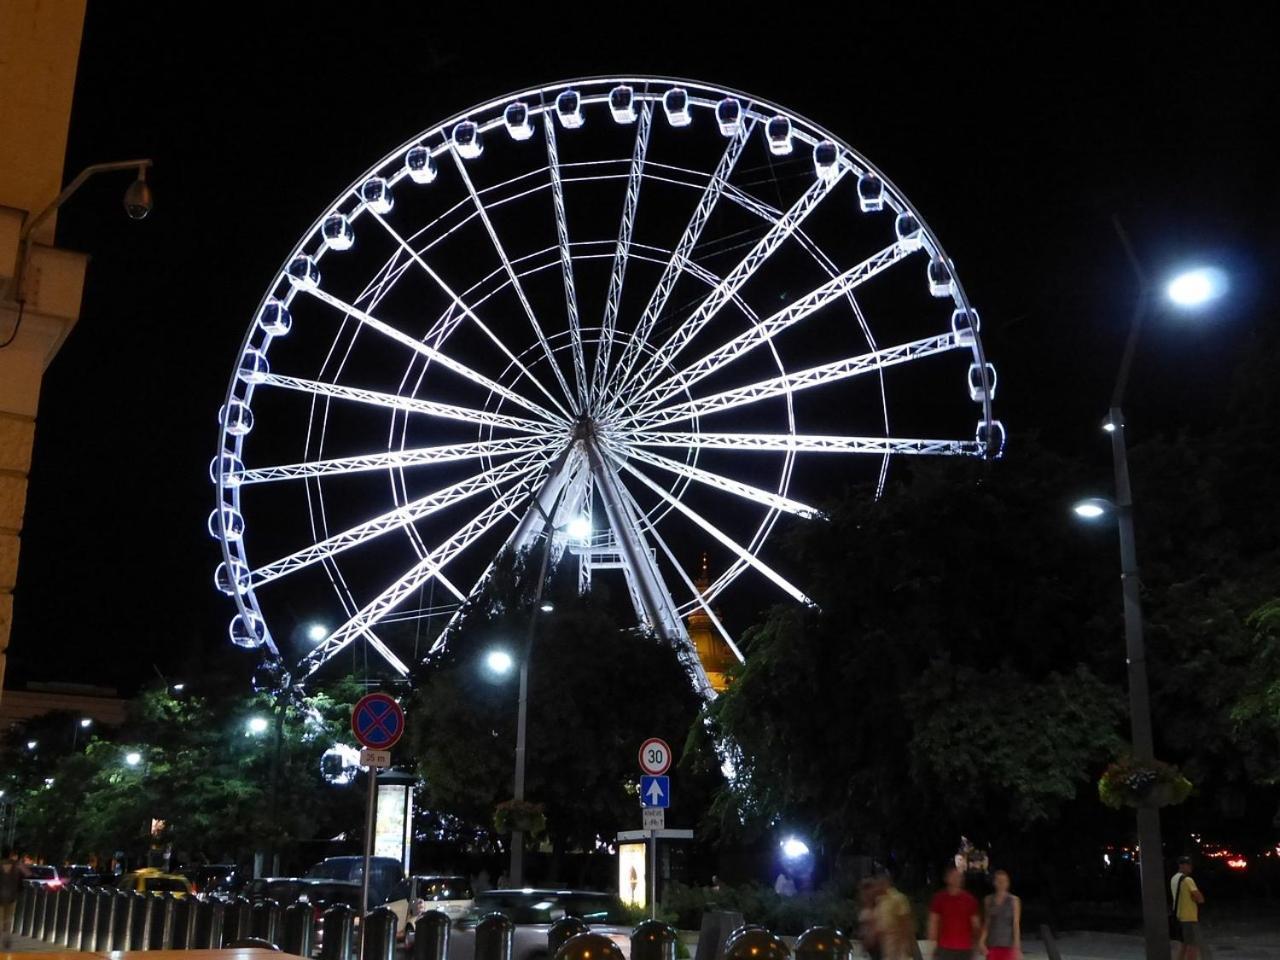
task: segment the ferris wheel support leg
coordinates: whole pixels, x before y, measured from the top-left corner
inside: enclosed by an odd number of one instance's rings
[[[640,537],[640,519],[632,514],[616,471],[593,440],[588,438],[584,442],[591,470],[606,516],[623,559],[638,618],[646,623],[675,649],[699,695],[708,700],[714,696],[709,680],[666,586],[654,557]]]
[[[542,534],[566,487],[573,478],[581,455],[574,446],[565,448],[551,468],[546,480],[541,486],[507,542],[506,547],[517,552],[525,550]]]

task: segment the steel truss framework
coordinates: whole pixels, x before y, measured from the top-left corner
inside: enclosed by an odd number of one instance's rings
[[[892,454],[1000,456],[1005,431],[991,416],[996,374],[983,355],[976,314],[937,238],[898,188],[844,142],[794,113],[746,94],[698,83],[656,78],[607,78],[558,83],[486,102],[426,131],[385,156],[330,205],[289,255],[248,328],[220,415],[220,448],[210,468],[218,499],[209,525],[223,552],[215,583],[236,602],[230,638],[302,679],[357,643],[364,643],[401,676],[410,672],[406,654],[380,631],[428,586],[461,603],[482,587],[501,548],[525,549],[549,537],[554,556],[575,558],[581,591],[604,571],[620,570],[639,622],[672,644],[701,693],[712,692],[684,624],[690,611],[703,611],[734,654],[742,657],[712,603],[740,575],[759,577],[801,604],[810,601],[764,554],[778,516],[820,518],[820,510],[791,491],[793,481],[827,454],[867,455],[885,463]],[[891,433],[885,380],[891,369],[959,351],[968,358],[968,384],[946,381],[976,407],[974,438],[918,438]],[[860,289],[896,269],[915,270],[944,308],[928,336],[876,342]],[[299,654],[282,640],[269,592],[319,572],[335,591],[341,618],[322,641]],[[882,436],[807,431],[797,400],[857,378],[868,379],[879,399]],[[249,558],[259,522],[256,491],[297,490],[311,519],[293,550]],[[309,404],[302,455],[281,456],[255,432],[287,396]],[[814,222],[880,216],[883,240],[856,259],[825,245]],[[692,584],[671,537],[683,548],[705,543],[727,562],[706,590]],[[789,360],[788,338],[821,321],[833,346],[820,363]],[[395,389],[367,377],[353,358],[370,345],[403,369]],[[353,558],[394,543],[412,559],[358,563],[384,582],[352,577]],[[363,448],[336,450],[337,422],[364,417]],[[385,480],[391,497],[379,505],[365,487],[354,504],[335,484]],[[620,130],[632,130],[625,153],[583,150]],[[663,195],[666,233],[645,221],[646,200]],[[682,156],[679,144],[696,130],[720,146]],[[790,280],[797,255],[819,279],[797,292]],[[616,214],[602,234],[599,190],[615,190]],[[321,344],[310,368],[292,348],[297,341]],[[495,177],[487,163],[493,153],[520,168]],[[396,290],[411,283],[421,305],[407,311]],[[543,220],[533,232],[512,227],[532,217]],[[330,281],[330,258],[342,258],[338,281]],[[832,316],[851,338],[830,337]],[[468,270],[460,269],[456,250],[465,241]],[[670,197],[688,197],[673,221]]]

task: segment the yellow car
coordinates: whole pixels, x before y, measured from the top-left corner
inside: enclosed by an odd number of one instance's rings
[[[147,893],[168,893],[177,898],[183,898],[194,894],[194,889],[190,881],[180,875],[166,873],[156,868],[145,868],[124,874],[117,883],[117,889]]]

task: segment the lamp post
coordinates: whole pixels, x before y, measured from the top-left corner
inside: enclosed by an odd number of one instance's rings
[[[1141,329],[1153,297],[1149,280],[1119,219],[1112,220],[1138,287],[1128,333],[1104,428],[1110,435],[1116,488],[1114,507],[1119,541],[1131,732],[1134,758],[1141,762],[1154,762],[1154,742],[1140,592],[1140,578],[1134,529],[1133,503],[1128,464],[1123,403]],[[1144,802],[1137,807],[1144,934],[1147,960],[1169,960],[1169,944],[1162,841],[1159,807]],[[1180,308],[1197,308],[1219,296],[1225,287],[1225,277],[1213,268],[1201,268],[1177,274],[1164,288],[1168,300]],[[1076,514],[1086,519],[1100,517],[1106,510],[1098,501],[1085,501],[1075,507]]]
[[[535,498],[534,505],[544,517],[544,545],[522,653],[519,664],[519,685],[513,797],[517,802],[525,799],[525,785],[529,667],[539,614],[552,612],[554,605],[542,599],[554,534],[565,532],[571,539],[584,541],[590,537],[591,527],[590,520],[584,516],[574,517],[562,526],[552,526],[551,519]],[[511,850],[509,879],[511,886],[518,887],[523,883],[524,831],[513,828],[511,835]],[[494,673],[503,674],[511,669],[512,656],[505,651],[495,650],[486,655],[486,666]]]

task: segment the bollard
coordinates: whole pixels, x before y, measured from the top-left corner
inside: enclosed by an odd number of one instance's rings
[[[451,928],[450,918],[441,911],[431,910],[419,917],[413,928],[412,960],[445,960],[447,955]]]
[[[172,944],[173,912],[173,906],[176,901],[171,894],[166,892],[153,896],[150,930],[147,940],[147,949],[156,950],[170,949]]]
[[[101,889],[99,893],[99,902],[95,926],[95,935],[93,947],[95,952],[108,952],[114,949],[113,930],[119,900],[114,889]]]
[[[621,948],[608,937],[602,934],[587,932],[577,934],[564,943],[554,955],[555,960],[624,960]]]
[[[672,927],[658,920],[650,919],[642,922],[636,926],[631,935],[631,960],[676,960],[678,944],[678,934]]]
[[[191,895],[180,899],[174,898],[170,928],[168,949],[190,949],[192,920],[194,916],[194,906],[196,902]]]
[[[71,950],[80,950],[85,908],[85,889],[79,884],[72,886],[69,901],[68,918],[65,933],[61,939],[61,945]]]
[[[395,960],[397,927],[398,919],[394,912],[385,907],[378,907],[368,913],[361,924],[362,950],[360,955],[363,960]]]
[[[1041,938],[1045,945],[1046,953],[1050,960],[1063,960],[1055,937],[1051,929],[1048,924],[1042,924],[1040,927]]]
[[[103,892],[101,888],[87,888],[86,893],[86,901],[80,946],[79,950],[92,952],[96,951],[97,932]]]
[[[193,949],[222,949],[225,924],[226,903],[221,900],[201,901],[197,912],[196,931]]]
[[[251,907],[250,932],[251,937],[262,939],[273,944],[279,944],[280,936],[281,906],[275,899],[262,899],[253,903]]]
[[[790,951],[781,938],[762,928],[756,927],[747,927],[735,932],[724,945],[724,960],[790,960]]]
[[[224,944],[249,937],[252,923],[252,904],[245,896],[237,896],[227,903],[224,918],[222,938]]]
[[[112,930],[112,950],[130,950],[132,944],[131,933],[134,912],[136,904],[134,894],[123,890],[117,892],[117,901]]]
[[[59,918],[65,919],[67,902],[69,892],[63,885],[51,892],[45,914],[45,921],[41,934],[41,938],[50,943],[55,943],[57,936]]]
[[[745,923],[741,913],[719,910],[704,912],[695,954],[695,960],[720,960],[726,942]]]
[[[298,901],[285,908],[283,913],[281,946],[284,952],[300,957],[312,957],[315,945],[315,911],[309,902]]]
[[[354,910],[345,904],[336,903],[326,909],[322,915],[321,926],[318,937],[321,945],[321,960],[352,960],[352,932],[354,928]]]
[[[36,906],[39,896],[39,885],[31,881],[27,881],[23,884],[26,893],[21,916],[20,932],[23,937],[30,937],[34,922]]]
[[[587,925],[581,918],[572,916],[564,916],[552,924],[548,931],[548,953],[554,956],[565,943],[574,936],[590,931]]]
[[[154,912],[154,898],[148,894],[134,891],[131,896],[135,899],[135,903],[130,930],[130,949],[137,951],[145,951],[150,949],[150,934]]]
[[[475,929],[475,949],[474,960],[511,960],[513,943],[514,923],[502,913],[489,913],[480,919]]]
[[[28,896],[27,882],[22,880],[19,884],[18,895],[14,905],[14,911],[12,925],[10,929],[4,930],[0,930],[0,934],[21,934],[21,929],[22,919],[25,909],[25,902]]]
[[[852,942],[838,929],[833,927],[815,926],[805,931],[797,941],[794,950],[795,960],[852,960]]]
[[[59,890],[58,907],[52,941],[54,946],[65,946],[69,935],[71,907],[76,891],[76,886],[65,885]]]

